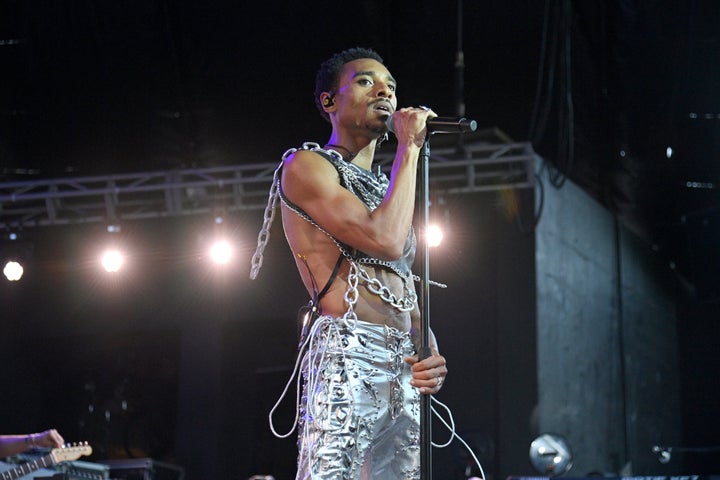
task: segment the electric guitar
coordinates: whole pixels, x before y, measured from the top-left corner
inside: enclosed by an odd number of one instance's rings
[[[4,472],[0,472],[0,479],[5,480],[14,480],[25,476],[38,469],[50,467],[61,462],[76,460],[82,456],[86,456],[92,454],[92,449],[87,443],[76,445],[68,445],[54,449],[39,459],[30,461]]]

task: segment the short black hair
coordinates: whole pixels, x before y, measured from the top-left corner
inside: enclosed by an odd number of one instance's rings
[[[382,64],[383,60],[379,54],[373,50],[368,48],[355,47],[337,53],[321,64],[316,76],[315,93],[314,92],[315,103],[322,117],[329,122],[331,117],[324,111],[323,106],[320,100],[320,95],[324,92],[334,92],[337,88],[340,75],[345,64],[354,60],[361,59],[373,59]]]

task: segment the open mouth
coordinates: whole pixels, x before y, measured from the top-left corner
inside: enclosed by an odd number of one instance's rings
[[[387,114],[388,115],[392,115],[392,114],[394,110],[392,106],[389,102],[383,101],[379,101],[373,105],[373,109],[377,111],[380,111]]]

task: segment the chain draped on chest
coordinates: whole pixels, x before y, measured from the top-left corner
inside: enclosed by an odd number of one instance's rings
[[[388,189],[390,179],[381,171],[374,173],[344,160],[338,152],[321,148],[317,143],[304,143],[301,149],[313,151],[329,161],[338,171],[341,185],[360,199],[370,211],[374,211],[383,200]],[[416,249],[416,238],[412,226],[408,233],[401,257],[393,261],[386,261],[375,258],[340,242],[327,232],[305,212],[286,198],[278,183],[278,194],[285,205],[295,213],[331,237],[341,250],[358,263],[384,267],[390,269],[403,279],[409,279],[412,275],[411,269]],[[295,153],[298,149],[290,149],[283,156],[283,162],[290,155]]]
[[[283,165],[286,159],[299,150],[294,148],[286,151],[274,174],[267,205],[265,209],[263,225],[258,236],[258,243],[251,262],[251,279],[256,279],[263,262],[263,252],[269,240],[270,228],[273,222],[278,197],[286,207],[321,231],[333,241],[350,264],[351,268],[348,276],[348,289],[345,294],[348,310],[344,317],[355,318],[353,307],[358,297],[358,281],[363,280],[367,289],[388,304],[401,311],[409,311],[414,309],[417,303],[417,297],[410,283],[416,279],[411,270],[416,250],[416,238],[412,227],[408,233],[401,258],[393,261],[380,260],[342,243],[320,225],[299,207],[286,198],[282,191],[280,183]],[[338,171],[341,185],[359,198],[370,211],[376,209],[383,200],[389,185],[389,181],[386,175],[380,171],[376,174],[345,161],[339,153],[333,150],[325,150],[315,143],[305,142],[300,149],[313,151],[329,161]],[[370,276],[361,264],[383,267],[397,274],[403,281],[403,297],[398,297],[378,279]]]

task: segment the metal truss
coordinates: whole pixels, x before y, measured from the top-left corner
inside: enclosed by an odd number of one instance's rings
[[[123,221],[205,214],[217,214],[264,208],[277,162],[204,168],[84,177],[74,177],[0,183],[0,230],[98,222],[110,223]],[[512,188],[532,188],[534,184],[534,161],[536,156],[529,143],[490,143],[483,141],[469,141],[465,144],[432,148],[430,162],[430,193],[461,194]],[[384,169],[389,169],[394,154],[387,150],[375,155]]]

